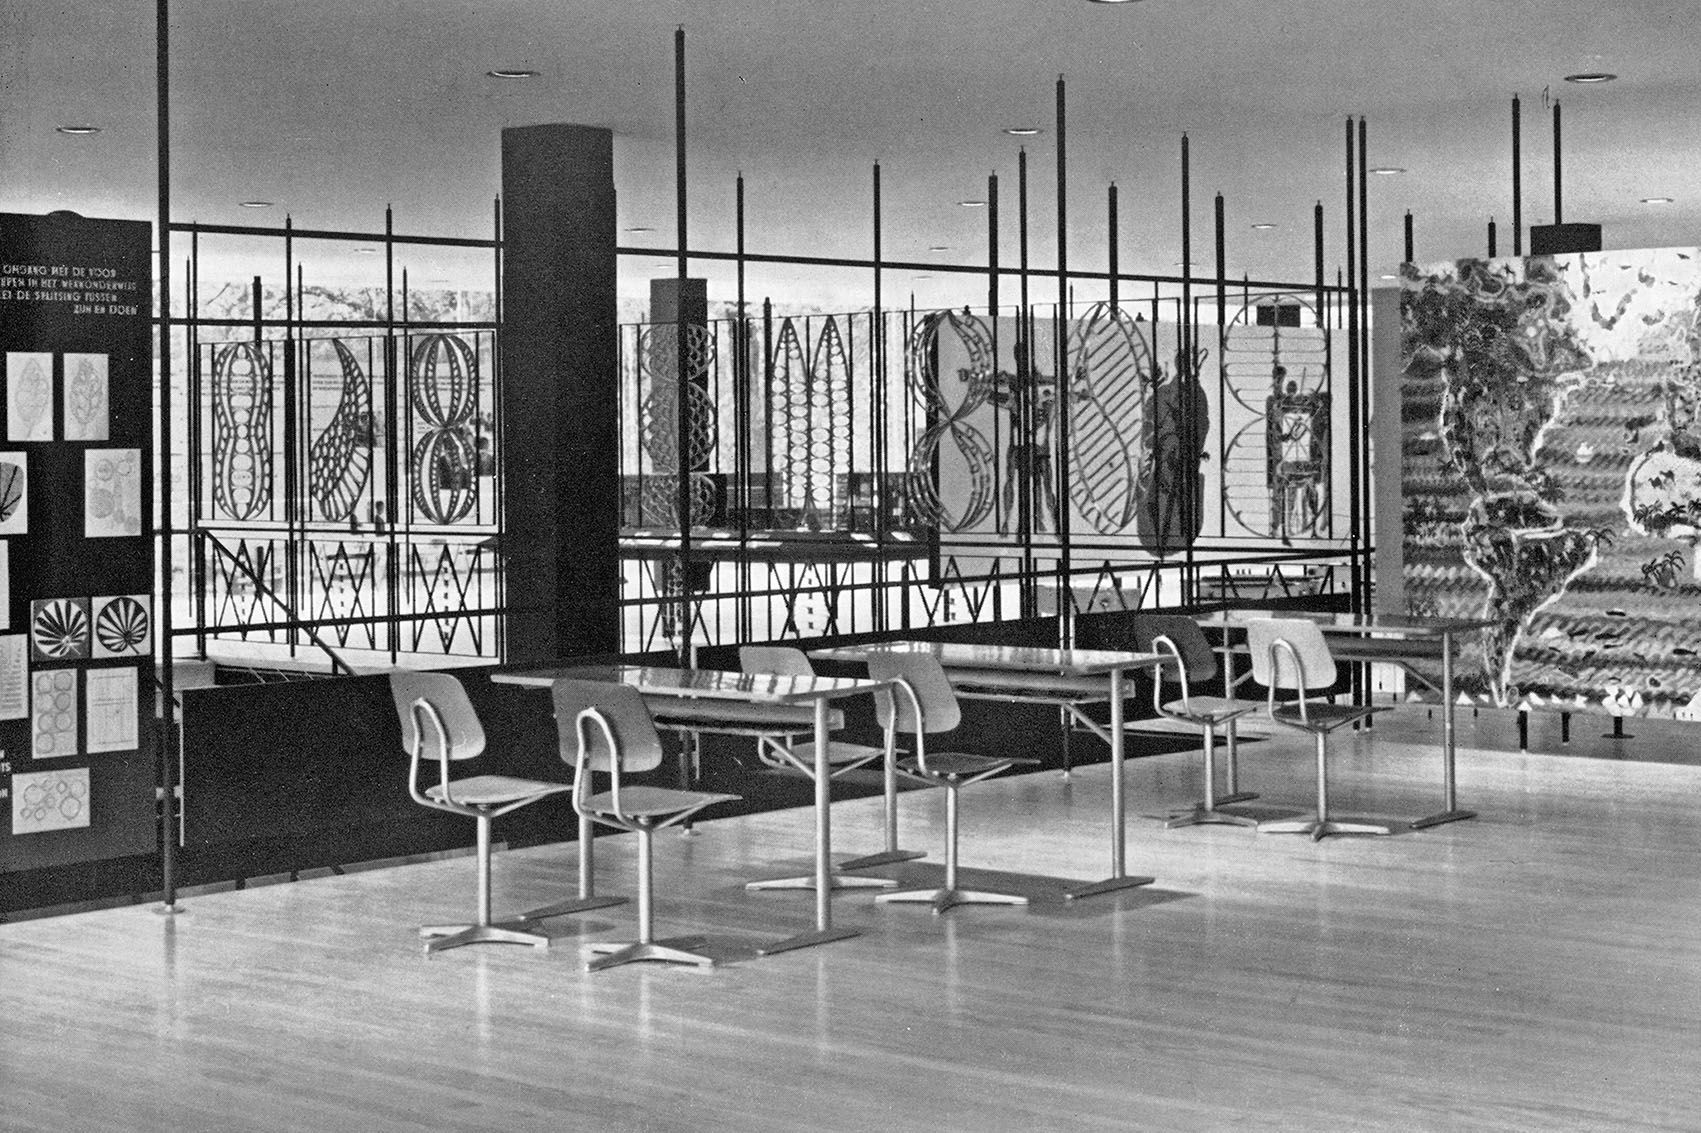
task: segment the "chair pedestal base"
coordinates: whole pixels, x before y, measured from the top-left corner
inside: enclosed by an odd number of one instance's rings
[[[1313,841],[1320,841],[1326,836],[1350,834],[1387,835],[1392,833],[1391,828],[1385,825],[1365,822],[1342,821],[1313,817],[1305,819],[1285,820],[1261,823],[1258,827],[1260,832],[1273,833],[1295,833],[1309,835]]]
[[[1167,830],[1193,825],[1208,824],[1221,824],[1257,827],[1258,820],[1249,816],[1234,814],[1216,809],[1208,808],[1202,804],[1197,806],[1191,811],[1169,817],[1164,824]],[[1234,796],[1236,801],[1249,796]],[[1219,800],[1225,802],[1231,800]]]
[[[1409,825],[1413,829],[1424,829],[1456,821],[1464,820],[1476,817],[1477,812],[1463,809],[1456,809],[1442,812],[1412,821]]]
[[[571,914],[620,905],[626,903],[627,898],[620,896],[592,896],[570,898],[542,907],[518,914],[515,919],[521,922],[530,922],[557,916]]]
[[[758,880],[746,883],[747,891],[776,890],[815,890],[817,880],[814,874]],[[884,888],[895,887],[898,883],[895,879],[861,876],[848,876],[835,872],[829,875],[829,890],[865,888]]]
[[[852,928],[834,928],[825,930],[811,930],[757,948],[758,955],[767,956],[853,938],[861,935],[860,930]]]
[[[894,849],[847,860],[839,864],[838,870],[859,870],[879,867],[922,858],[926,856],[925,852]]]
[[[698,966],[714,966],[714,958],[692,950],[702,946],[705,941],[703,937],[693,936],[646,942],[602,942],[589,945],[589,950],[600,958],[587,962],[587,971],[599,971],[629,963],[646,961],[688,964]]]
[[[875,900],[879,902],[931,903],[934,914],[940,914],[955,906],[969,904],[1028,905],[1028,899],[1024,896],[986,891],[951,888],[921,889],[877,894]]]
[[[496,924],[467,924],[420,927],[419,934],[424,940],[426,954],[477,943],[499,943],[522,944],[544,949],[548,948],[551,939],[545,934],[511,922]]]

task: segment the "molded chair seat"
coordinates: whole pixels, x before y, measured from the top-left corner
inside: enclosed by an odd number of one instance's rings
[[[1391,834],[1391,828],[1384,824],[1332,818],[1329,812],[1327,785],[1327,736],[1334,731],[1367,718],[1379,709],[1374,706],[1346,706],[1311,698],[1310,690],[1328,688],[1336,682],[1337,669],[1319,627],[1308,619],[1263,619],[1247,624],[1247,642],[1255,680],[1268,688],[1267,710],[1272,722],[1312,734],[1315,740],[1317,814],[1306,818],[1260,823],[1259,829],[1266,832],[1308,834],[1315,842],[1334,834]],[[1296,692],[1295,700],[1278,704],[1276,697],[1278,689]]]
[[[1160,715],[1201,729],[1204,781],[1203,798],[1189,810],[1166,819],[1166,828],[1205,824],[1257,826],[1255,818],[1219,809],[1224,805],[1258,798],[1256,793],[1240,791],[1238,782],[1237,721],[1262,706],[1256,701],[1192,694],[1193,685],[1213,680],[1217,672],[1216,657],[1198,624],[1185,614],[1137,614],[1132,625],[1136,650],[1159,653],[1167,658],[1153,677],[1154,709]],[[1223,729],[1227,747],[1226,793],[1217,793],[1214,749],[1218,727]],[[1165,700],[1165,686],[1180,688],[1180,699]]]
[[[629,942],[593,943],[590,950],[603,955],[586,966],[592,972],[631,962],[650,961],[712,966],[715,959],[700,951],[704,939],[697,936],[656,941],[653,934],[653,833],[683,822],[709,805],[738,799],[736,795],[625,783],[625,775],[656,769],[663,760],[662,744],[640,692],[627,686],[559,678],[551,687],[562,758],[574,764],[573,806],[583,818],[637,834],[639,867],[638,938]],[[592,793],[592,779],[597,773],[609,776],[610,790]]]
[[[450,763],[479,757],[485,750],[485,734],[462,684],[451,674],[401,671],[389,675],[404,746],[410,753],[409,788],[411,797],[422,806],[475,818],[477,833],[476,849],[477,887],[475,920],[470,923],[422,926],[426,954],[474,943],[517,943],[547,949],[550,937],[525,925],[526,914],[505,922],[494,922],[491,913],[491,828],[493,819],[539,800],[571,790],[570,784],[493,774],[450,779]],[[421,790],[419,783],[419,766],[426,757],[438,763],[439,781]],[[621,902],[622,898],[603,898],[583,907],[598,907]]]
[[[868,670],[872,679],[892,682],[895,693],[877,699],[879,720],[890,732],[900,728],[914,734],[915,752],[897,764],[906,775],[944,787],[947,793],[947,836],[944,886],[876,894],[876,902],[929,903],[936,915],[958,905],[972,903],[1026,905],[1029,899],[1021,895],[961,888],[958,882],[959,788],[1018,766],[1038,766],[1039,760],[1019,757],[994,757],[962,752],[928,752],[927,735],[953,731],[961,721],[960,709],[953,688],[938,659],[930,654],[876,651],[868,654]]]

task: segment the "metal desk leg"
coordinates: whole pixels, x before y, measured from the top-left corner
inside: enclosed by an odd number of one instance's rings
[[[833,929],[831,922],[831,892],[833,880],[830,864],[830,766],[828,760],[828,706],[825,697],[817,697],[814,702],[816,849],[814,884],[816,903],[815,929],[759,948],[758,954],[769,955],[855,937],[860,934],[856,929]]]
[[[1444,632],[1441,637],[1442,647],[1442,716],[1444,791],[1444,808],[1442,812],[1413,821],[1410,825],[1414,829],[1422,829],[1446,823],[1476,817],[1476,812],[1459,808],[1456,800],[1455,761],[1456,751],[1452,648],[1452,635]]]
[[[1124,736],[1123,671],[1120,667],[1110,672],[1110,735],[1112,783],[1112,873],[1106,880],[1065,892],[1066,899],[1077,899],[1149,884],[1156,879],[1149,876],[1130,876],[1125,873],[1125,835]]]
[[[925,852],[903,850],[898,845],[897,812],[896,725],[895,711],[891,722],[885,730],[883,779],[884,797],[883,817],[885,838],[885,847],[883,851],[841,862],[839,867],[840,871],[867,869],[925,857]]]
[[[578,825],[579,868],[578,896],[520,914],[515,920],[529,921],[623,904],[627,899],[621,896],[596,896],[594,892],[594,832],[591,820],[580,814]]]

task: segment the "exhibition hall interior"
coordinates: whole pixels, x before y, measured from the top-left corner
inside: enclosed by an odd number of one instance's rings
[[[522,0],[236,5],[209,0],[88,0],[0,10],[0,349],[5,353],[0,525],[0,1128],[24,1130],[807,1129],[1694,1129],[1701,990],[1701,615],[1701,14],[1690,1],[876,0],[840,5]]]

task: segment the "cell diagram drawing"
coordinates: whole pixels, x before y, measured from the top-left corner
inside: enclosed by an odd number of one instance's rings
[[[53,437],[53,359],[50,353],[22,352],[7,352],[6,359],[7,438],[12,441],[51,441]]]
[[[77,721],[79,673],[72,669],[39,669],[31,675],[31,708],[32,754],[36,759],[65,757],[77,754]]]
[[[151,598],[147,595],[95,597],[92,603],[93,642],[91,655],[97,659],[151,654]]]
[[[64,393],[63,398],[64,440],[108,441],[110,427],[109,404],[109,359],[107,354],[72,354],[64,355]]]
[[[272,448],[274,431],[272,409],[272,366],[269,354],[254,342],[234,342],[214,348],[211,389],[213,469],[212,485],[215,507],[230,519],[243,520],[263,517],[270,507],[272,495]]]
[[[314,441],[309,452],[309,489],[323,519],[340,522],[353,516],[368,484],[372,463],[373,435],[373,414],[371,402],[371,384],[359,361],[341,340],[331,340],[340,366],[340,396],[331,420]]]
[[[86,733],[86,750],[91,753],[132,750],[139,746],[138,694],[138,675],[135,667],[90,669],[85,675]]]
[[[0,535],[16,535],[28,533],[28,465],[27,454],[23,452],[0,452]]]
[[[91,647],[89,601],[83,598],[37,599],[31,603],[31,639],[34,659],[55,661],[90,657]]]
[[[83,828],[90,826],[90,781],[87,767],[18,773],[12,777],[12,818],[11,831],[14,836],[57,830]]]
[[[84,452],[85,474],[85,538],[137,536],[141,534],[141,461],[138,449],[89,449]]]

